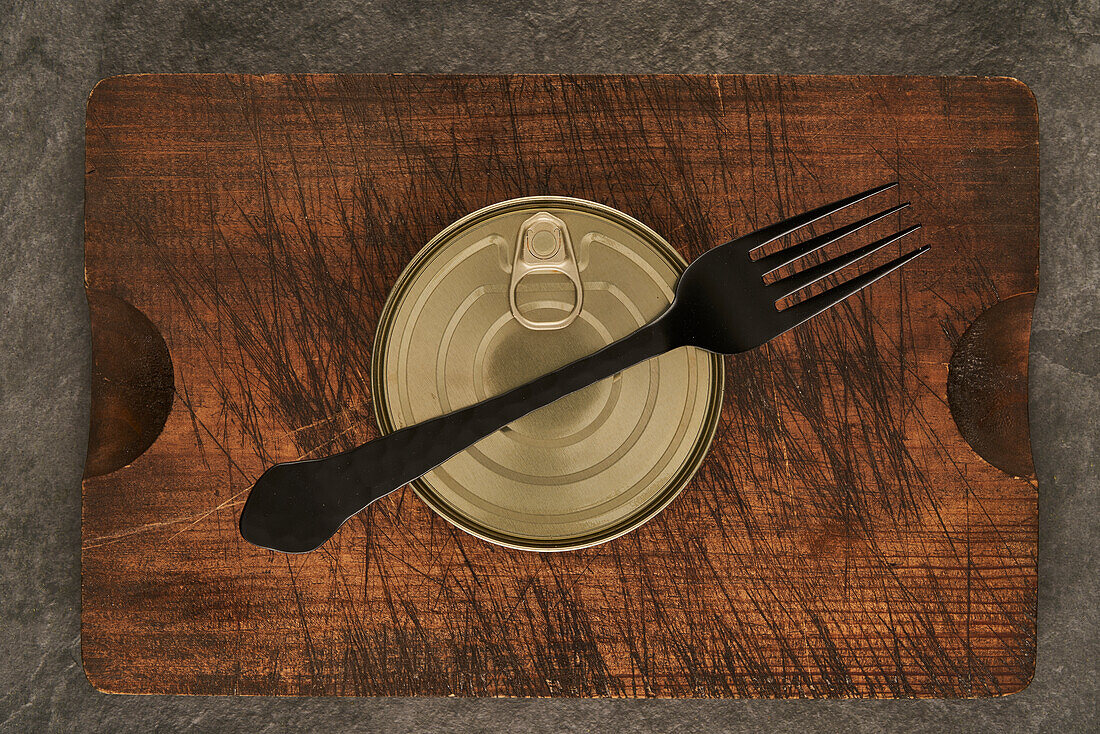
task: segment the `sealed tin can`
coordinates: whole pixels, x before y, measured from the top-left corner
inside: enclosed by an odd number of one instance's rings
[[[382,311],[373,351],[371,380],[376,416],[384,433],[480,402],[598,350],[654,319],[673,301],[675,283],[687,264],[667,242],[640,222],[612,208],[584,200],[546,196],[508,200],[474,212],[443,230],[422,249],[400,276]],[[414,490],[435,511],[461,529],[492,542],[521,549],[564,550],[602,543],[635,529],[661,511],[689,481],[704,458],[719,420],[724,374],[720,356],[686,346],[640,364],[539,409],[482,440],[412,483]]]

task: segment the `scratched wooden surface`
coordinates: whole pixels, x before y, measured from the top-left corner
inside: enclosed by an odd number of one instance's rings
[[[329,695],[869,697],[988,696],[1018,691],[1030,681],[1035,657],[1037,486],[987,465],[959,436],[946,402],[947,365],[959,336],[979,314],[1003,298],[1037,288],[1039,130],[1028,90],[1012,80],[863,77],[644,77],[194,76],[113,77],[97,86],[87,106],[86,284],[138,307],[165,337],[174,369],[175,398],[162,435],[133,464],[83,483],[82,647],[86,672],[96,686],[109,691]],[[318,552],[292,557],[259,550],[238,537],[236,517],[251,482],[271,462],[332,452],[376,436],[369,387],[370,348],[379,310],[397,275],[418,249],[447,224],[480,207],[520,195],[561,194],[599,201],[634,215],[667,238],[688,259],[738,233],[896,177],[902,185],[882,206],[911,199],[914,208],[893,224],[924,223],[912,242],[934,248],[896,279],[756,352],[727,359],[726,402],[714,447],[695,479],[659,518],[619,540],[587,550],[544,555],[499,548],[461,533],[430,513],[407,487],[372,506]]]

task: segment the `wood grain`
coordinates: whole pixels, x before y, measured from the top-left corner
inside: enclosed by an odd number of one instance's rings
[[[82,650],[89,679],[103,691],[219,694],[702,697],[843,697],[990,696],[1021,690],[1033,675],[1036,633],[1036,485],[987,465],[961,438],[946,403],[947,366],[959,337],[979,314],[1008,296],[1037,289],[1038,135],[1034,99],[1014,80],[957,78],[696,76],[678,77],[196,76],[124,76],[101,81],[88,102],[85,248],[87,286],[124,299],[149,317],[167,342],[175,372],[175,401],[160,438],[128,467],[84,481]],[[730,237],[801,210],[894,179],[913,210],[894,224],[924,223],[907,244],[934,248],[899,276],[755,352],[728,359],[726,401],[714,447],[695,479],[666,511],[636,532],[595,548],[555,555],[512,551],[467,536],[428,511],[408,487],[371,506],[318,552],[294,557],[262,551],[240,540],[235,521],[249,486],[268,463],[340,450],[377,435],[368,383],[371,343],[380,308],[398,273],[434,233],[478,207],[525,194],[566,194],[614,206],[653,227],[689,259]]]

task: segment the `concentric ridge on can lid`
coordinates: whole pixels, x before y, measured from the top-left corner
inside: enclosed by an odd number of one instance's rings
[[[397,281],[383,310],[375,338],[371,378],[376,416],[384,433],[484,400],[595,351],[657,317],[673,299],[675,283],[687,264],[666,241],[640,222],[612,208],[579,199],[545,196],[509,200],[481,209],[445,228],[416,255]],[[713,437],[720,413],[724,370],[721,357],[687,346],[635,366],[544,407],[505,427],[412,483],[414,490],[432,509],[459,528],[494,543],[529,550],[565,550],[603,543],[640,526],[671,502],[699,468]],[[549,235],[568,240],[575,279],[559,250],[542,241],[530,261],[552,257],[561,267],[525,272],[517,282],[514,277],[523,226],[534,221]],[[569,323],[549,329],[536,326],[559,323],[576,310]]]

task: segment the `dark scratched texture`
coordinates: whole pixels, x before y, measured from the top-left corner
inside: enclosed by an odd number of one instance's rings
[[[513,730],[825,731],[1094,731],[1098,724],[1096,693],[1098,428],[1094,415],[1100,402],[1100,253],[1095,243],[1098,180],[1095,132],[1098,9],[1097,2],[908,3],[892,0],[872,3],[835,2],[586,4],[472,3],[0,3],[0,358],[0,660],[0,728],[13,731]],[[307,700],[110,696],[94,692],[83,675],[79,646],[80,480],[88,431],[89,331],[82,281],[84,101],[97,80],[117,73],[178,71],[263,73],[277,71],[870,73],[1010,75],[1027,82],[1037,97],[1041,133],[1041,283],[1032,338],[1030,390],[1032,442],[1040,496],[1038,668],[1032,685],[1013,697],[980,701],[831,702],[369,699]]]
[[[958,333],[1002,295],[1034,289],[1038,252],[1037,133],[1031,96],[1024,86],[1001,78],[776,76],[132,75],[101,81],[88,106],[85,206],[86,283],[97,292],[120,294],[163,330],[174,367],[177,406],[156,443],[129,467],[84,483],[81,653],[94,686],[112,692],[586,697],[955,697],[1001,695],[1027,685],[1034,665],[1036,496],[1034,486],[971,458],[943,401],[943,382]],[[233,520],[261,465],[350,448],[372,436],[370,341],[387,293],[419,248],[448,222],[494,201],[548,190],[605,203],[647,222],[690,260],[732,232],[750,231],[784,213],[894,175],[902,180],[934,251],[887,289],[866,292],[768,346],[729,358],[722,420],[705,459],[684,494],[643,528],[609,544],[559,555],[504,551],[447,526],[404,490],[374,504],[320,551],[287,561],[243,543]],[[128,349],[115,345],[96,357],[96,375]],[[92,311],[92,338],[128,327],[109,327]],[[844,161],[845,150],[874,150],[875,160]],[[93,426],[103,393],[92,387]]]

